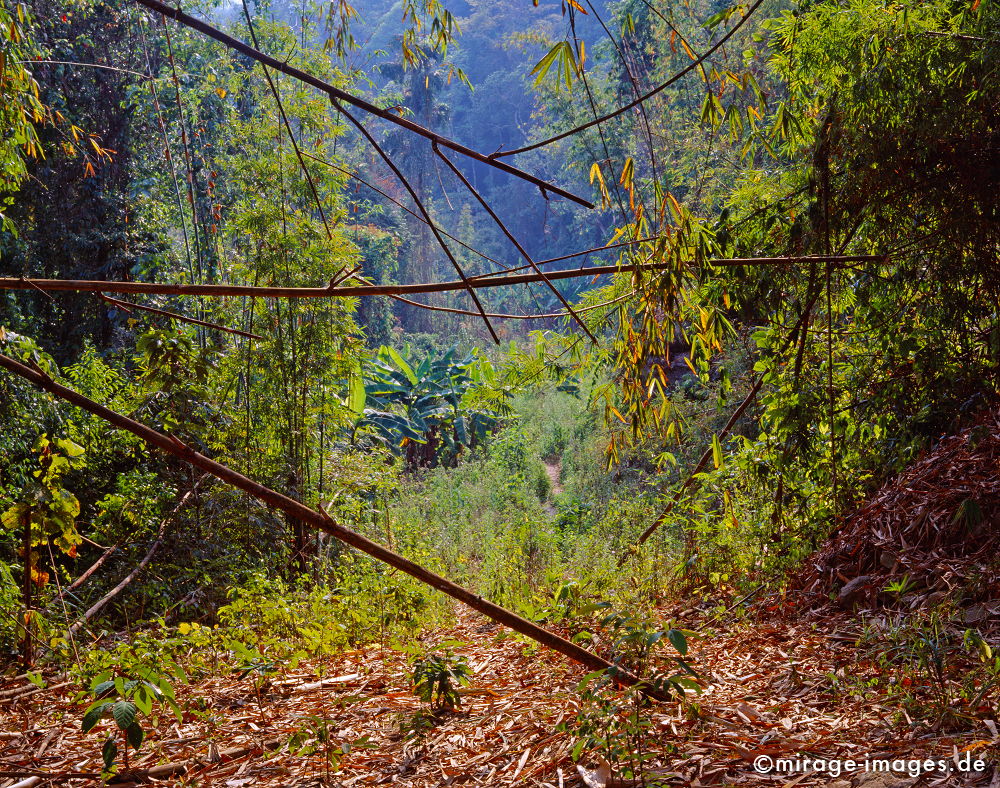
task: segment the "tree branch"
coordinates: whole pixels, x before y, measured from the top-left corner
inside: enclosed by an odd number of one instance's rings
[[[474,290],[469,283],[464,271],[455,258],[419,196],[403,173],[360,121],[340,105],[337,99],[331,96],[331,101],[334,107],[344,115],[366,139],[373,148],[390,168],[409,194],[417,208],[424,217],[427,224],[439,245],[458,274],[487,327],[495,342],[499,345],[499,338],[486,314],[485,310]]]
[[[583,321],[576,313],[563,295],[549,280],[523,246],[511,232],[485,199],[480,194],[466,177],[458,168],[440,149],[435,142],[433,146],[435,152],[445,163],[469,192],[480,204],[535,272],[540,275],[542,280],[592,341],[596,344],[597,339]]]
[[[574,135],[612,119],[645,102],[702,65],[706,59],[726,43],[749,19],[764,1],[756,0],[734,27],[700,57],[664,82],[630,102],[600,117],[548,138],[510,151],[499,152],[491,155],[491,159],[510,156],[544,147],[555,142]],[[149,0],[136,0],[145,4]]]
[[[68,634],[73,637],[81,628],[134,580],[150,562],[159,548],[162,544],[166,526],[185,504],[196,490],[201,481],[200,478],[194,485],[180,500],[171,512],[161,521],[154,541],[140,563],[120,582],[104,596],[93,605],[73,624],[69,627]]]

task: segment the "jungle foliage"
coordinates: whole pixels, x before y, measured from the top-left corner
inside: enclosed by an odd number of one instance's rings
[[[749,5],[572,2],[542,9],[472,2],[452,11],[435,1],[298,14],[277,0],[241,15],[206,2],[199,12],[295,66],[491,152],[560,137],[508,160],[591,197],[599,207],[586,215],[478,163],[466,173],[535,259],[618,242],[581,260],[659,266],[561,284],[599,343],[567,317],[505,321],[495,347],[462,291],[427,297],[438,312],[387,299],[203,299],[157,296],[111,301],[87,294],[5,289],[0,296],[0,351],[156,429],[525,615],[586,641],[600,604],[632,610],[638,622],[677,584],[708,594],[783,580],[878,485],[985,407],[995,407],[1000,375],[997,0],[762,2]],[[378,283],[435,281],[456,274],[391,173],[325,97],[191,32],[117,3],[45,0],[0,9],[0,273],[12,277],[315,286],[352,277]],[[156,559],[90,626],[105,633],[139,621],[144,664],[189,647],[240,657],[252,682],[271,661],[379,641],[386,648],[448,614],[438,597],[269,508],[14,377],[0,374],[0,604],[4,656],[68,661],[75,650],[69,626],[154,548]],[[395,128],[376,137],[416,185],[469,276],[524,263],[476,200],[454,187],[427,144]],[[418,660],[413,682],[431,707],[456,706],[465,667],[442,655]],[[159,696],[126,671],[114,703],[124,753],[142,744],[135,713]],[[553,291],[538,286],[497,291],[489,311],[546,314],[562,309]],[[376,68],[358,69],[360,30],[379,35]],[[91,654],[76,669],[91,680],[113,668]],[[371,21],[403,11],[398,41]],[[660,85],[633,111],[590,121]],[[579,734],[613,750],[584,713]],[[745,265],[713,264],[718,258],[791,258]],[[103,570],[78,587],[70,584],[99,559]],[[606,707],[602,683],[588,690],[593,709]],[[659,530],[639,548],[638,535],[659,520]]]

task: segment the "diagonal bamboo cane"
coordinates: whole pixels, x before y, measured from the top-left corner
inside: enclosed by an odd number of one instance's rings
[[[106,421],[139,437],[148,443],[282,511],[381,561],[440,591],[493,620],[567,657],[591,670],[608,670],[619,684],[639,687],[651,696],[666,700],[664,695],[654,690],[648,683],[595,654],[487,600],[352,530],[337,523],[324,511],[318,511],[265,486],[198,452],[175,437],[166,435],[106,407],[56,382],[43,372],[0,354],[0,367],[30,382],[36,386]]]

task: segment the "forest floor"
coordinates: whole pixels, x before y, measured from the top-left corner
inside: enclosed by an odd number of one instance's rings
[[[535,649],[483,618],[462,612],[453,628],[424,634],[427,647],[449,637],[462,641],[474,675],[458,711],[430,714],[409,688],[406,655],[374,646],[282,672],[264,692],[260,706],[248,682],[230,672],[176,688],[180,703],[207,711],[186,714],[182,724],[164,714],[130,767],[156,770],[170,785],[239,786],[471,785],[632,786],[585,754],[583,774],[569,757],[575,739],[559,725],[574,720],[581,703],[575,688],[585,671],[559,655]],[[702,611],[677,608],[662,613],[705,635],[691,640],[691,663],[706,680],[704,691],[683,701],[651,705],[647,710],[657,757],[648,766],[662,785],[735,785],[894,788],[915,785],[1000,785],[1000,770],[994,770],[1000,742],[994,721],[973,722],[954,732],[914,723],[888,699],[873,692],[851,694],[875,667],[858,658],[858,622],[846,613],[805,618],[746,618],[719,623]],[[73,686],[55,687],[0,704],[0,785],[94,785],[101,766],[102,727],[84,736],[79,725],[84,706],[73,702]],[[356,743],[325,782],[324,754],[296,754],[291,738],[310,743],[309,716],[330,719],[331,741]],[[853,759],[857,766],[838,775],[833,765],[795,764],[762,774],[753,765],[761,758]],[[865,759],[904,759],[903,772],[886,773]],[[919,777],[907,773],[915,759],[934,759],[935,768]],[[961,774],[962,761],[985,760],[985,772]],[[32,775],[55,776],[53,781],[23,781]],[[420,737],[402,732],[420,728]]]

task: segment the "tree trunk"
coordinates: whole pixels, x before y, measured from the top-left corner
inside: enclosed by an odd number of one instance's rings
[[[22,518],[24,563],[23,586],[22,590],[23,594],[24,616],[23,615],[24,634],[22,645],[22,665],[26,671],[32,667],[32,654],[31,615],[32,589],[31,544],[31,510],[29,506]]]

